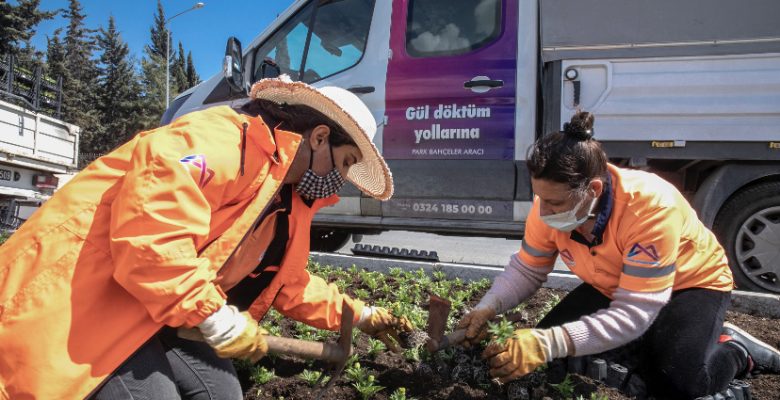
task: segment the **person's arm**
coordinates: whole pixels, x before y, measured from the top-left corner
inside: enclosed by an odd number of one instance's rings
[[[334,283],[329,284],[323,279],[316,275],[312,275],[304,269],[300,277],[292,284],[285,285],[279,293],[273,303],[273,307],[283,315],[317,328],[336,331],[340,328],[343,302],[346,300],[348,306],[352,307],[354,314],[354,323],[359,323],[365,305],[362,301],[341,293]]]
[[[495,279],[491,288],[475,307],[459,321],[458,328],[466,330],[464,346],[469,346],[477,343],[487,337],[487,322],[497,314],[508,310],[516,306],[536,292],[546,279],[548,274],[552,271],[558,251],[554,238],[554,232],[542,222],[539,216],[539,202],[536,198],[527,219],[525,234],[520,251],[513,255],[504,271]]]
[[[229,121],[211,121],[205,126],[194,123],[175,129],[168,127],[161,130],[139,134],[126,175],[120,182],[111,210],[110,244],[115,280],[145,306],[154,321],[172,326],[195,326],[225,304],[224,295],[213,283],[217,269],[211,268],[207,259],[198,257],[197,249],[205,243],[209,235],[212,211],[220,206],[226,186],[239,177],[238,155],[240,140],[239,128]]]
[[[531,267],[527,265],[521,260],[520,256],[516,253],[511,256],[508,264],[502,273],[497,276],[489,290],[475,307],[475,309],[490,308],[497,314],[503,313],[521,303],[534,294],[542,285],[547,280],[547,276],[553,269],[554,265],[539,267]]]
[[[574,346],[573,355],[584,355],[597,353],[621,346],[641,336],[650,326],[660,311],[670,298],[675,277],[678,248],[684,221],[677,207],[659,207],[627,218],[625,222],[628,226],[623,259],[623,266],[618,287],[608,308],[563,325]]]

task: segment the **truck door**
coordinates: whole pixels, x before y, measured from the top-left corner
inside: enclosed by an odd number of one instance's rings
[[[380,126],[375,141],[381,147],[381,122],[384,118],[385,80],[387,64],[390,27],[391,2],[371,0],[312,0],[302,5],[290,18],[278,25],[274,32],[259,44],[253,52],[252,59],[247,65],[252,65],[251,82],[262,79],[261,71],[264,60],[272,60],[283,74],[287,74],[294,80],[298,80],[317,86],[333,85],[343,87],[357,94],[369,108]],[[334,207],[327,208],[323,213],[360,214],[360,192],[349,184],[341,193],[342,201]]]
[[[383,206],[383,216],[460,219],[490,221],[512,221],[515,186],[515,170],[513,162],[515,154],[514,132],[516,99],[517,33],[518,1],[504,0],[395,0],[390,43],[392,54],[388,67],[386,108],[387,124],[384,129],[383,154],[390,162],[396,181],[396,196]]]

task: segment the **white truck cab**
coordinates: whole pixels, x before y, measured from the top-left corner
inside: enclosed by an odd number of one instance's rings
[[[393,172],[396,188],[393,199],[379,203],[350,186],[341,191],[342,202],[321,212],[314,220],[313,248],[323,250],[339,248],[351,234],[396,229],[474,236],[521,237],[533,196],[525,162],[527,149],[538,136],[557,130],[579,107],[596,114],[596,138],[601,141],[614,164],[653,171],[677,185],[689,198],[705,223],[715,231],[727,250],[740,287],[780,293],[780,26],[774,18],[780,14],[780,3],[772,0],[730,1],[725,0],[572,2],[564,0],[303,0],[295,2],[243,50],[234,38],[228,43],[226,70],[177,97],[162,122],[192,111],[220,104],[242,104],[249,83],[281,72],[313,85],[338,85],[357,93],[371,109],[379,126],[375,141]]]

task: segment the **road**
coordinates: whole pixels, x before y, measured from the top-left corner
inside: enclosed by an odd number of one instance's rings
[[[376,245],[430,251],[436,251],[440,261],[445,262],[504,267],[511,255],[519,250],[522,242],[521,240],[510,240],[499,238],[447,236],[425,233],[402,231],[390,231],[377,235],[364,235],[360,243],[366,245]],[[351,239],[347,244],[337,251],[337,253],[352,254],[350,250],[356,244]],[[555,270],[568,270],[564,264],[559,259],[556,263]]]

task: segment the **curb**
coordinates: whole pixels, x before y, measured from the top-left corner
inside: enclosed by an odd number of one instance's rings
[[[438,262],[426,262],[397,259],[355,256],[343,254],[311,252],[311,260],[316,263],[346,268],[357,265],[371,271],[386,273],[393,267],[409,270],[417,270],[422,269],[429,274],[435,271],[443,271],[449,279],[457,277],[466,281],[485,279],[493,280],[498,274],[502,272],[503,268],[465,264]],[[769,318],[780,318],[780,295],[749,292],[734,290],[732,294],[730,309],[736,311]],[[547,288],[569,291],[583,282],[575,275],[567,272],[553,272],[548,275],[548,280],[543,286]]]

